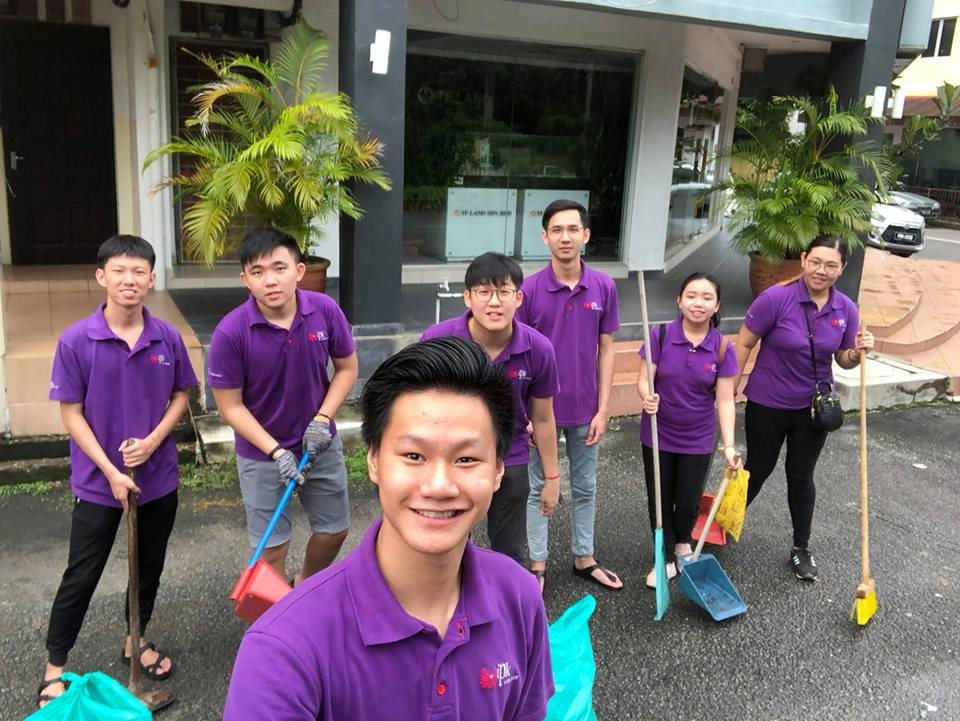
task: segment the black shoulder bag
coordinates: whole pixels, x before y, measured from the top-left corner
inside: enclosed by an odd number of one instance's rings
[[[805,308],[801,306],[808,333],[815,385],[815,391],[811,403],[811,418],[814,426],[823,431],[830,432],[839,429],[843,423],[843,412],[839,398],[835,392],[833,384],[826,381],[820,382],[817,378],[817,374],[812,326],[806,312]]]

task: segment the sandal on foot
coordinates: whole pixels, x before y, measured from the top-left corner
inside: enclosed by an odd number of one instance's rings
[[[594,583],[606,589],[613,591],[618,591],[622,590],[623,586],[614,586],[604,583],[593,575],[594,571],[599,569],[606,577],[609,581],[613,582],[622,579],[611,571],[599,565],[599,563],[595,563],[583,569],[577,568],[574,564],[573,569],[574,575]]]
[[[540,585],[540,591],[542,595],[545,590],[545,577],[546,569],[529,569],[530,571],[535,577]]]
[[[148,650],[156,651],[158,654],[157,660],[153,663],[149,664],[144,664],[141,660],[141,671],[144,676],[154,681],[164,681],[168,679],[172,676],[175,669],[172,663],[168,671],[164,672],[160,668],[163,661],[168,658],[161,652],[157,650],[154,642],[149,642],[142,645],[139,650],[137,655],[138,659]],[[121,651],[121,663],[129,666],[131,662],[131,658]]]
[[[69,686],[69,682],[63,680],[61,676],[57,676],[49,679],[44,678],[38,688],[36,696],[36,704],[37,708],[42,708],[63,694],[52,695],[43,693],[49,686],[59,683],[64,686],[64,694]]]

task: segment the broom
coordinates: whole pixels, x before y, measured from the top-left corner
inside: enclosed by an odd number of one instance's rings
[[[662,519],[659,450],[656,414],[650,415],[654,476],[656,528],[654,532],[655,575],[656,581],[656,611],[654,619],[658,621],[662,619],[669,604]],[[648,371],[647,376],[649,394],[654,394],[654,372],[652,368],[652,357],[644,278],[644,273],[640,269],[638,276],[642,321]]]
[[[856,590],[856,595],[851,613],[851,620],[855,620],[859,626],[865,626],[876,612],[878,605],[874,579],[870,578],[869,559],[868,489],[866,430],[866,351],[862,349],[860,353],[860,495],[861,517],[861,581]]]

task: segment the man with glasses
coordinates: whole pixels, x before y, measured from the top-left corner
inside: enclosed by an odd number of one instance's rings
[[[494,495],[487,516],[488,535],[493,549],[511,557],[525,567],[527,560],[527,505],[529,492],[528,463],[531,432],[541,452],[547,481],[541,484],[536,501],[538,514],[549,518],[559,501],[559,479],[556,430],[553,411],[553,398],[557,391],[557,369],[553,347],[548,339],[530,327],[515,321],[515,315],[524,300],[519,288],[523,280],[522,269],[516,261],[500,253],[488,252],[474,259],[466,270],[464,300],[467,310],[463,315],[432,326],[423,333],[421,341],[443,336],[453,336],[479,344],[494,364],[501,367],[510,381],[516,398],[516,422],[500,488]],[[542,573],[536,575],[542,581]]]
[[[616,573],[600,565],[594,557],[598,444],[606,430],[608,406],[613,380],[613,333],[620,327],[616,286],[610,277],[587,266],[579,255],[590,237],[588,213],[583,206],[571,200],[557,200],[547,206],[542,217],[542,236],[551,253],[550,263],[542,270],[526,279],[522,286],[525,301],[517,317],[549,338],[559,359],[560,391],[555,397],[554,412],[558,429],[564,434],[571,472],[573,573],[608,589],[621,590],[623,583]],[[551,473],[536,452],[532,452],[530,462],[531,493],[527,511],[527,527],[532,571],[539,576],[546,571],[548,518],[539,513],[535,499]]]

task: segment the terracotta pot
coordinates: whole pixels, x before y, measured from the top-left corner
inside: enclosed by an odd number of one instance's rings
[[[799,277],[802,271],[801,261],[797,259],[786,259],[777,264],[771,263],[758,253],[750,253],[750,286],[754,297],[758,296],[765,289],[784,281]]]
[[[325,292],[327,270],[330,265],[330,260],[325,258],[309,257],[305,257],[304,261],[306,265],[306,271],[303,277],[298,284],[298,287],[303,290],[308,290],[321,292]]]

